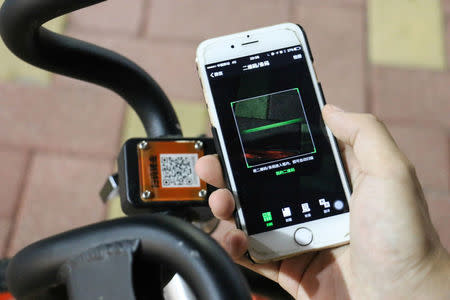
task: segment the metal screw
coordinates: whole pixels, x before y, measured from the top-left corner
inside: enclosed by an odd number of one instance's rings
[[[203,189],[199,191],[198,196],[202,198],[203,198],[207,195],[207,191],[204,189]]]
[[[197,142],[196,140],[194,147],[195,149],[199,150],[203,148],[203,142],[199,140]]]
[[[141,195],[142,198],[144,199],[148,199],[152,196],[152,192],[148,190],[145,190]]]
[[[138,148],[142,150],[147,149],[148,145],[148,142],[146,141],[142,141],[138,144]]]

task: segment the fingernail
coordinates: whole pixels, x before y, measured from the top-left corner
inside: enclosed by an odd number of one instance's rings
[[[333,110],[337,112],[343,112],[345,111],[341,108],[332,104],[328,104],[329,107]]]

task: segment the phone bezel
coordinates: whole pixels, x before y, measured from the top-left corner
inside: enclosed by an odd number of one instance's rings
[[[199,45],[196,59],[200,78],[203,88],[204,96],[207,103],[211,124],[216,129],[218,142],[222,150],[224,167],[229,175],[229,184],[236,203],[236,213],[243,231],[247,233],[245,222],[239,200],[233,174],[224,140],[207,75],[204,66],[208,64],[301,44],[303,49],[320,107],[324,107],[324,100],[321,93],[304,33],[298,25],[291,23],[284,23],[274,26],[266,27],[206,40]],[[281,259],[305,252],[341,245],[349,242],[349,212],[308,222],[293,225],[278,229],[249,236],[249,254],[254,261],[260,263]],[[346,197],[349,204],[351,193],[336,141],[328,127],[326,129]],[[314,237],[312,243],[307,246],[301,246],[295,243],[293,234],[300,227],[307,227],[312,231]],[[258,40],[258,42],[245,45],[241,45],[250,40]],[[329,228],[333,228],[332,233]]]

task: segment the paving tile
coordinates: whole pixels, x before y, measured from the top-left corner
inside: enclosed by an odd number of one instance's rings
[[[364,7],[368,1],[366,0],[323,0],[319,1],[315,0],[293,0],[303,4],[308,4],[325,6],[329,6],[354,7]]]
[[[129,58],[142,67],[153,76],[170,98],[177,98],[186,100],[203,101],[203,94],[200,85],[195,66],[195,53],[197,45],[195,43],[169,40],[141,40],[129,37],[106,34],[88,34],[76,31],[69,31],[70,35],[115,51]],[[78,85],[81,83],[69,79],[56,76],[54,82],[72,85]]]
[[[194,40],[198,42],[205,39],[216,36],[233,33],[255,28],[286,22],[289,15],[289,10],[290,2],[287,0],[253,0],[241,1],[237,0],[219,1],[197,0],[180,1],[172,0],[152,0],[149,8],[150,13],[147,31],[150,37],[158,37]]]
[[[399,120],[418,121],[426,123],[430,122],[450,129],[450,90],[449,86],[450,80],[450,73],[446,72],[436,72],[421,70],[407,70],[390,68],[374,67],[372,71],[373,108],[376,115],[385,120]]]
[[[207,110],[205,104],[200,102],[196,103],[190,103],[185,101],[181,101],[175,100],[173,102],[174,108],[176,112],[179,119],[184,136],[190,137],[194,137],[202,135],[206,133],[207,131],[209,119]]]
[[[131,107],[127,107],[126,110],[124,117],[124,121],[122,129],[121,138],[121,144],[125,143],[128,139],[132,138],[141,137],[145,137],[146,133],[141,121],[140,120],[138,116]]]
[[[109,200],[107,206],[106,211],[106,219],[112,219],[119,218],[125,216],[126,216],[123,212],[121,206],[120,197],[118,196]]]
[[[424,188],[443,191],[449,191],[449,170],[448,166],[450,165],[449,156],[448,131],[435,127],[428,128],[417,123],[401,124],[394,124],[387,121],[387,125],[394,138],[401,149],[415,166],[418,177]]]
[[[5,255],[6,254],[4,250],[5,250],[8,242],[7,239],[8,238],[11,221],[10,218],[4,217],[0,217],[0,258],[3,258]]]
[[[443,9],[445,14],[450,14],[450,0],[441,0],[441,4],[442,8]]]
[[[17,218],[11,243],[7,254],[12,255],[25,246],[40,239],[74,228],[102,220],[104,216],[104,206],[99,198],[98,193],[106,177],[112,171],[113,161],[109,159],[78,158],[70,155],[51,155],[43,153],[36,155],[32,161],[28,183],[24,192],[21,206]]]
[[[29,154],[25,151],[17,149],[14,150],[0,145],[0,166],[1,164],[0,173],[0,201],[1,205],[0,212],[0,217],[12,217],[20,192],[22,188],[21,184],[24,177]]]
[[[450,251],[450,195],[449,193],[445,193],[433,191],[425,191],[425,195],[428,203],[428,207],[433,224],[437,230],[440,237],[442,244],[446,247],[447,251]]]
[[[403,66],[436,69],[441,70],[445,69],[445,60],[444,39],[443,16],[440,5],[439,0],[421,0],[417,1],[403,0],[392,1],[390,0],[368,0],[368,24],[369,58],[372,63],[377,64],[393,66]]]
[[[365,63],[364,12],[360,9],[300,4],[296,3],[294,16],[292,21],[302,25],[307,34],[315,61],[315,67],[319,79],[322,83],[327,102],[338,105],[347,110],[360,112],[366,110],[365,103]]]
[[[111,32],[132,35],[137,35],[139,28],[144,16],[143,14],[144,4],[145,0],[135,0],[131,1],[115,0],[109,0],[84,9],[80,10],[69,15],[70,21],[70,26],[78,29],[78,30],[102,32],[106,31]]]
[[[23,147],[28,147],[56,151],[66,151],[105,155],[111,157],[116,156],[124,105],[119,97],[112,93],[102,89],[92,87],[80,88],[52,87],[51,89],[14,84],[0,84],[0,143]]]
[[[447,60],[447,66],[449,70],[450,68],[450,8],[447,16],[446,17],[446,35],[445,33],[446,38],[446,42]],[[449,6],[450,7],[450,3]]]

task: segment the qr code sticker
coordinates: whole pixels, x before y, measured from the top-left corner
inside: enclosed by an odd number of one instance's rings
[[[195,171],[195,164],[198,158],[198,154],[160,154],[160,161],[161,177],[162,187],[168,188],[169,187],[200,187],[200,180]]]

